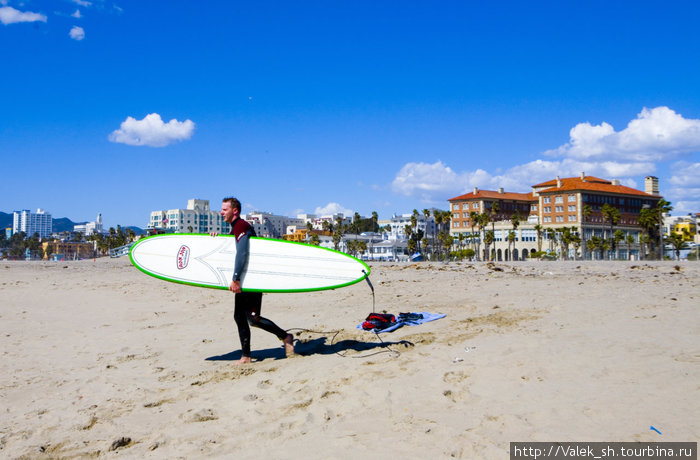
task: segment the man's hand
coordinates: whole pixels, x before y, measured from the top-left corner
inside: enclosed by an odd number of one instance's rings
[[[240,293],[242,292],[241,287],[241,282],[239,281],[233,281],[230,283],[229,290],[235,293]]]

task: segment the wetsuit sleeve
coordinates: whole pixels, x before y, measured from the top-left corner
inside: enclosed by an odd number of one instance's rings
[[[252,232],[248,231],[237,238],[236,245],[236,254],[234,266],[233,281],[240,281],[241,279],[243,269],[246,267],[249,256],[249,250],[250,242],[249,238]]]

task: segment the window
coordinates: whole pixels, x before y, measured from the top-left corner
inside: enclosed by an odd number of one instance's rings
[[[460,222],[456,221],[455,220],[454,225],[455,229],[456,227],[460,227]]]
[[[543,212],[545,213],[549,213],[551,212],[551,208],[550,206],[546,206],[543,208]]]
[[[563,216],[556,216],[556,222],[563,222]]]
[[[571,222],[576,222],[576,216],[574,215],[569,215],[568,217],[568,221]]]
[[[576,202],[576,195],[568,195],[568,202]]]
[[[551,197],[543,197],[543,203],[550,203],[551,201]]]
[[[462,205],[462,209],[464,210],[468,209],[468,205],[469,207],[468,203],[463,203]]]
[[[563,196],[556,196],[555,199],[555,203],[563,203]]]
[[[554,211],[558,213],[563,212],[563,206],[556,206]]]
[[[472,209],[479,209],[479,204],[477,202],[473,202],[475,203],[472,203]]]
[[[531,212],[536,212],[538,208],[538,206],[536,205],[531,205],[531,209],[530,207]]]
[[[544,222],[546,223],[550,223],[551,221],[551,217],[549,216],[545,216],[544,218]]]
[[[571,212],[575,212],[576,210],[576,205],[569,205],[568,207],[568,211]]]
[[[458,204],[454,204],[453,207],[454,210],[458,210],[459,209],[459,205]]]
[[[455,219],[459,218],[459,214],[455,213],[453,216],[454,220]]]

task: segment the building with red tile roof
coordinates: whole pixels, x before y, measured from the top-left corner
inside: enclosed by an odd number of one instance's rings
[[[627,242],[629,235],[635,244],[619,243],[613,257],[628,258],[639,258],[642,229],[638,222],[641,209],[654,206],[662,198],[658,189],[658,178],[651,176],[645,178],[645,192],[622,185],[616,180],[608,180],[582,174],[578,177],[558,178],[534,185],[531,193],[520,193],[506,192],[502,187],[495,191],[474,189],[470,192],[448,200],[452,214],[450,234],[463,242],[466,238],[475,249],[479,247],[480,259],[518,260],[541,249],[556,250],[557,230],[566,227],[572,232],[580,236],[582,242],[579,247],[565,248],[568,257],[595,257],[590,251],[586,251],[586,241],[595,236],[609,241],[612,237],[610,224],[603,215],[602,208],[606,204],[620,210],[620,220],[614,227],[612,231],[621,230]],[[488,258],[483,251],[482,241],[487,230],[493,231],[495,239]],[[488,225],[479,224],[478,215],[488,215]],[[513,222],[513,216],[517,216],[517,229]]]

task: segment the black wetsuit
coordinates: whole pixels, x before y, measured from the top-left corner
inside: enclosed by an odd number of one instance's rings
[[[234,316],[238,329],[243,357],[250,357],[250,326],[260,328],[277,336],[281,341],[287,337],[288,333],[269,320],[260,316],[262,297],[262,292],[242,292],[235,294],[235,305]],[[230,234],[234,235],[236,239],[236,257],[234,267],[233,281],[241,281],[242,272],[248,264],[250,237],[256,235],[251,225],[243,219],[237,218],[231,224]]]

